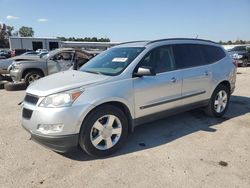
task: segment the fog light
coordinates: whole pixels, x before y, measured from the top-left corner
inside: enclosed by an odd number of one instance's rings
[[[44,134],[55,133],[61,132],[63,129],[64,125],[62,124],[39,124],[37,128],[38,131]]]

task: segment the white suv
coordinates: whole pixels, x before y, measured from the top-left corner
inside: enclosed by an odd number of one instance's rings
[[[194,39],[162,39],[164,40],[130,42],[118,45],[98,55],[87,63],[78,71],[67,71],[55,74],[39,80],[29,86],[23,103],[22,116],[22,126],[30,132],[32,139],[56,151],[65,152],[80,145],[89,155],[101,157],[109,155],[116,151],[123,143],[129,132],[133,131],[135,126],[175,113],[203,106],[208,115],[218,117],[224,114],[228,106],[231,93],[234,91],[236,78],[236,67],[233,61],[224,49],[218,44],[210,41]]]

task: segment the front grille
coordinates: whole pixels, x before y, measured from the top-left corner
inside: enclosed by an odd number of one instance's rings
[[[32,115],[33,111],[25,108],[23,108],[22,115],[22,117],[26,119],[30,119]]]
[[[36,105],[39,99],[38,97],[30,95],[27,94],[24,99],[24,102],[30,103]]]

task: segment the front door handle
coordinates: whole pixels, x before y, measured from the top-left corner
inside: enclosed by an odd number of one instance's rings
[[[177,81],[175,77],[173,77],[172,79],[171,77],[171,82],[174,83]]]
[[[205,76],[209,76],[209,72],[207,71],[205,71],[204,74]]]

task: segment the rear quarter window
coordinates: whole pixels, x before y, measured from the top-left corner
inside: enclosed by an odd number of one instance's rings
[[[215,46],[205,45],[201,45],[202,51],[203,49],[204,56],[208,64],[210,64],[218,61],[222,59],[226,56],[225,52],[219,47]]]

